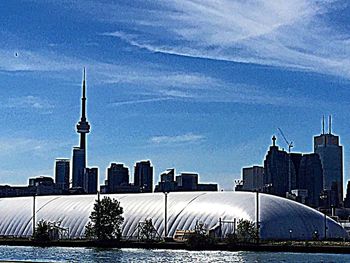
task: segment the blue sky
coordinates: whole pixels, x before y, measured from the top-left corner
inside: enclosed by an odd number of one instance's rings
[[[75,129],[80,113],[82,67],[87,67],[88,119],[92,127],[88,140],[88,165],[100,167],[100,181],[105,180],[105,170],[110,162],[122,162],[131,168],[137,160],[150,159],[155,167],[155,181],[161,171],[174,166],[179,171],[196,171],[203,182],[218,182],[221,188],[232,189],[234,179],[240,178],[241,167],[262,163],[273,134],[277,134],[279,146],[287,148],[277,131],[278,126],[295,145],[294,152],[312,152],[312,136],[321,133],[321,115],[333,114],[333,131],[341,137],[345,157],[344,162],[345,181],[349,177],[350,77],[350,5],[345,1],[328,0],[322,1],[295,0],[291,1],[231,1],[219,0],[157,1],[0,1],[0,124],[0,184],[26,184],[28,176],[53,175],[54,161],[57,157],[71,157],[72,147],[79,143]]]

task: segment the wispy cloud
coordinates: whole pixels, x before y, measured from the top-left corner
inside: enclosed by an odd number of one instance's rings
[[[116,31],[101,33],[105,36],[117,37],[134,46],[156,52],[162,52],[187,56],[225,60],[295,68],[350,77],[350,63],[346,60],[350,52],[350,46],[346,44],[346,36],[341,37],[321,19],[330,9],[329,3],[338,1],[316,1],[298,0],[286,2],[281,0],[271,1],[233,1],[219,0],[214,2],[209,0],[169,1],[156,1],[154,5],[140,1],[132,7],[121,3],[107,4],[88,1],[87,5],[95,8],[78,8],[79,5],[69,4],[63,8],[77,8],[82,12],[91,12],[97,8],[96,16],[88,17],[116,25]],[[312,107],[325,104],[325,103],[293,94],[294,101],[287,100],[289,94],[272,91],[265,87],[259,87],[229,82],[210,75],[197,72],[193,69],[174,69],[171,65],[155,64],[148,62],[138,63],[134,61],[113,61],[113,57],[107,62],[95,59],[70,57],[46,50],[9,50],[0,49],[0,71],[58,71],[57,76],[71,79],[87,65],[90,82],[120,87],[120,84],[129,84],[125,100],[110,103],[115,106],[122,105],[156,102],[166,100],[174,100],[208,102],[225,102],[265,105]],[[33,109],[45,108],[45,104],[28,97],[18,101],[8,101],[8,107],[19,107]],[[120,24],[126,24],[127,32],[120,31]],[[129,100],[131,94],[135,100]],[[131,15],[133,19],[127,19]]]
[[[338,8],[338,13],[347,6],[341,1],[311,1],[305,0],[285,1],[281,0],[271,1],[263,1],[195,0],[185,1],[176,0],[167,2],[157,1],[162,8],[152,11],[152,16],[145,17],[135,14],[133,22],[133,33],[118,30],[114,32],[106,32],[105,35],[117,37],[136,47],[146,49],[152,52],[160,52],[188,56],[276,66],[292,68],[342,76],[348,78],[350,77],[350,62],[346,59],[350,56],[349,35],[339,31],[327,16],[331,12]],[[150,13],[149,9],[143,13]]]
[[[140,104],[145,103],[156,102],[163,101],[171,99],[166,97],[164,98],[159,98],[147,99],[137,100],[121,101],[114,102],[109,105],[114,106],[118,106],[127,105]]]
[[[9,98],[7,102],[3,104],[4,107],[11,108],[21,109],[36,110],[42,111],[47,113],[51,111],[54,107],[54,105],[47,100],[36,96],[34,96],[28,95],[30,96],[17,97]]]
[[[150,140],[152,143],[159,144],[185,144],[199,142],[205,139],[205,136],[199,134],[187,133],[187,134],[172,136],[156,136],[151,138]]]
[[[135,92],[137,99],[133,100],[117,101],[110,104],[114,106],[155,102],[169,100],[180,100],[204,102],[225,102],[251,104],[266,105],[312,107],[319,104],[324,106],[328,104],[321,101],[311,101],[304,97],[299,98],[293,93],[294,101],[287,100],[285,95],[264,88],[236,83],[229,83],[217,78],[196,72],[184,71],[175,71],[156,64],[137,66],[132,63],[126,64],[105,63],[100,61],[88,60],[83,61],[76,58],[69,58],[65,57],[62,62],[52,62],[54,66],[51,65],[51,61],[59,61],[58,55],[52,54],[49,56],[45,57],[45,63],[40,63],[36,61],[37,52],[30,52],[32,59],[23,64],[17,64],[16,60],[13,65],[7,60],[0,57],[0,70],[15,71],[52,71],[65,72],[64,76],[68,76],[69,80],[75,74],[81,70],[83,65],[88,66],[89,80],[95,83],[99,83],[112,85],[117,84],[131,84],[134,88],[131,92]],[[3,102],[3,107],[27,110],[35,110],[40,113],[51,113],[54,106],[51,102],[36,96],[29,95],[15,98],[11,98]],[[64,66],[67,62],[70,66]],[[7,52],[8,57],[11,52]],[[65,71],[70,68],[73,70]]]
[[[21,153],[30,152],[34,153],[40,151],[42,151],[48,144],[48,142],[38,140],[34,139],[24,138],[6,138],[2,137],[1,139],[0,137],[0,148],[2,149],[1,154],[10,155],[8,154],[15,153]]]

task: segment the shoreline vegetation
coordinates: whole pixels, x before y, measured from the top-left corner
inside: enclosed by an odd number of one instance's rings
[[[0,246],[27,246],[50,247],[74,247],[97,248],[129,248],[152,249],[191,250],[204,250],[237,251],[248,251],[281,252],[310,253],[350,254],[350,242],[332,241],[265,241],[258,244],[249,243],[235,244],[230,244],[218,242],[209,246],[193,247],[184,242],[165,241],[159,242],[145,242],[124,240],[116,241],[108,240],[110,241],[82,240],[67,240],[47,241],[43,242],[34,240],[17,238],[2,238],[0,241]]]

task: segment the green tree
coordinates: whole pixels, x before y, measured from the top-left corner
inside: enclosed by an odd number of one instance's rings
[[[238,241],[241,242],[247,243],[256,241],[258,237],[258,234],[256,226],[254,222],[248,220],[240,219],[238,222],[236,236]]]
[[[141,229],[140,234],[143,240],[144,239],[146,241],[151,241],[153,239],[153,235],[154,227],[152,221],[152,219],[146,219]]]
[[[94,206],[93,210],[90,216],[90,222],[86,225],[85,234],[88,238],[96,239],[102,241],[115,239],[120,241],[121,235],[121,226],[124,222],[123,213],[123,209],[120,205],[120,202],[113,198],[105,197],[101,200],[96,200]]]
[[[34,235],[34,239],[37,241],[41,241],[41,242],[45,241],[49,241],[50,240],[49,233],[49,226],[48,222],[44,220],[41,220],[37,223]]]

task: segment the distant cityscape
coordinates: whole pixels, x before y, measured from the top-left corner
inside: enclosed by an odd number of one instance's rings
[[[87,120],[86,91],[86,77],[84,68],[83,75],[81,106],[81,117],[76,127],[77,131],[80,135],[80,141],[79,146],[73,148],[72,160],[65,158],[60,158],[55,160],[55,174],[54,178],[47,176],[42,176],[30,178],[27,186],[20,186],[0,185],[0,197],[28,196],[41,195],[82,194],[95,194],[99,191],[101,194],[120,193],[140,193],[185,191],[218,191],[218,184],[205,184],[199,183],[199,175],[196,173],[181,173],[177,176],[174,168],[169,169],[160,175],[161,180],[153,190],[153,167],[150,160],[136,162],[134,169],[134,183],[130,183],[129,168],[120,163],[111,163],[107,170],[107,177],[104,183],[98,191],[99,169],[96,167],[88,167],[86,158],[87,154],[87,135],[90,131],[90,125]]]
[[[258,166],[246,167],[242,169],[242,180],[237,180],[235,190],[238,191],[256,191],[288,198],[299,202],[322,211],[335,217],[340,217],[345,218],[350,215],[350,211],[345,208],[350,208],[350,182],[348,182],[346,196],[343,200],[343,146],[340,145],[339,136],[332,134],[332,119],[329,115],[328,126],[328,133],[325,132],[325,119],[323,116],[322,125],[322,133],[314,137],[314,153],[297,153],[291,152],[292,143],[287,140],[281,130],[280,131],[288,147],[288,152],[279,148],[276,144],[276,137],[272,136],[272,143],[265,157],[264,166]]]
[[[332,134],[332,119],[329,115],[327,134],[325,130],[325,118],[323,117],[321,134],[314,137],[314,151],[310,153],[297,153],[290,151],[294,143],[287,141],[281,129],[280,132],[287,146],[288,151],[279,148],[276,144],[276,137],[272,136],[272,143],[265,157],[263,166],[243,167],[242,172],[242,180],[236,180],[235,191],[253,191],[275,195],[291,199],[336,216],[336,209],[347,216],[350,212],[345,210],[350,207],[350,184],[349,182],[345,199],[343,195],[343,148],[340,144],[339,136]],[[160,181],[154,186],[153,180],[154,176],[154,170],[150,160],[143,160],[135,163],[134,170],[133,183],[130,182],[130,169],[121,163],[111,163],[107,170],[106,178],[103,184],[98,188],[99,176],[99,168],[87,166],[87,135],[90,131],[90,125],[87,119],[86,90],[86,77],[84,68],[82,85],[81,116],[76,128],[80,138],[79,146],[73,147],[72,159],[64,158],[58,158],[55,162],[55,177],[43,176],[30,178],[27,186],[20,186],[0,185],[0,197],[66,194],[96,194],[98,191],[103,194],[116,193],[140,193],[163,192],[192,191],[218,191],[218,185],[200,183],[198,173],[183,173],[177,174],[174,168],[168,169],[160,174]]]

